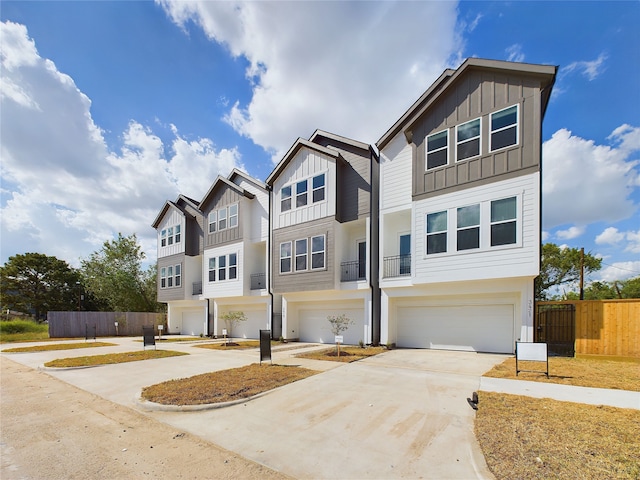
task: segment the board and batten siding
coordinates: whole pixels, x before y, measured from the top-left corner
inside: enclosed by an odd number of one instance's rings
[[[413,244],[412,267],[414,284],[490,279],[513,277],[536,277],[539,272],[539,246],[540,242],[539,223],[540,178],[538,173],[511,179],[415,202],[412,235]],[[449,249],[447,254],[426,255],[426,214],[447,210],[454,213],[456,208],[514,196],[518,198],[518,216],[517,244],[512,246],[495,247],[479,250],[455,251],[455,242],[456,222],[455,215],[450,214],[448,220]],[[481,217],[480,236],[489,236],[490,218]]]
[[[244,284],[243,280],[244,266],[244,252],[243,243],[239,242],[205,250],[203,257],[203,296],[206,298],[212,298],[236,296],[242,296],[244,293]],[[227,261],[227,279],[223,281],[218,281],[218,264],[217,257],[224,255],[227,256],[233,253],[237,254],[237,275],[235,279],[228,280],[228,258]],[[216,282],[209,282],[209,259],[214,257],[216,258]]]
[[[403,206],[407,207],[411,205],[412,197],[411,185],[412,167],[412,147],[406,141],[405,136],[399,133],[380,153],[380,208],[382,211]]]
[[[330,216],[336,216],[336,162],[333,158],[305,147],[300,149],[274,182],[273,187],[274,205],[273,228],[278,229]],[[308,202],[306,206],[299,208],[295,208],[295,183],[304,179],[309,179],[325,172],[325,200],[317,203],[312,203],[312,186],[310,181],[307,193]],[[280,209],[281,199],[281,188],[288,185],[292,185],[292,209],[283,213]]]
[[[540,147],[542,111],[541,82],[539,78],[515,73],[511,75],[482,71],[471,71],[456,82],[444,96],[436,102],[424,117],[412,126],[411,137],[415,147],[413,194],[415,199],[436,195],[458,188],[466,188],[475,184],[488,183],[497,177],[506,175],[513,176],[520,173],[538,170],[541,156]],[[518,144],[490,153],[490,114],[518,104]],[[481,117],[480,156],[456,162],[456,149],[455,126]],[[448,129],[448,165],[426,171],[425,166],[426,136]]]
[[[251,182],[241,177],[237,177],[240,181],[237,184],[245,190],[250,192],[255,195],[255,199],[246,199],[242,202],[247,205],[245,209],[248,213],[244,215],[243,226],[245,234],[244,237],[248,237],[249,242],[257,242],[264,241],[268,238],[269,230],[269,222],[268,218],[269,206],[269,195],[267,191],[257,186]]]
[[[242,235],[243,217],[249,213],[247,206],[246,198],[228,186],[224,186],[218,190],[211,200],[206,205],[202,205],[204,216],[204,248],[206,249],[214,246],[237,241],[242,239]],[[217,231],[213,233],[209,233],[208,218],[210,212],[234,204],[238,204],[238,226]],[[229,223],[229,219],[227,215],[227,227]]]
[[[325,290],[335,290],[335,277],[336,221],[332,218],[326,218],[303,224],[274,231],[272,251],[273,286],[274,293],[280,293]],[[300,272],[280,273],[280,244],[289,241],[295,242],[296,239],[310,238],[318,235],[325,235],[325,268]],[[292,260],[292,268],[295,268],[295,251]],[[310,265],[310,257],[307,264]]]
[[[184,214],[174,207],[171,207],[160,224],[157,229],[157,238],[158,258],[179,254],[185,252],[185,239],[186,223]],[[175,235],[175,225],[180,225],[181,235],[181,242],[161,247],[162,230],[173,226]]]

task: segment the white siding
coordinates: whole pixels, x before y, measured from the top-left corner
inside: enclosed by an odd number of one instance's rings
[[[243,244],[242,242],[221,247],[205,250],[203,257],[202,271],[203,285],[203,296],[206,298],[213,298],[233,296],[243,296],[244,253]],[[213,257],[217,257],[232,253],[237,253],[237,279],[220,281],[219,282],[217,273],[215,282],[209,282],[209,259]],[[218,263],[216,260],[216,268]]]
[[[193,283],[202,281],[202,256],[196,256],[194,257],[186,256],[184,258],[183,277],[182,281],[184,286],[185,299],[191,299],[193,294]]]
[[[273,227],[275,229],[293,225],[335,215],[336,207],[335,203],[336,181],[336,161],[332,158],[307,148],[301,148],[278,177],[273,186],[274,204]],[[325,173],[325,201],[312,203],[312,192],[311,177]],[[295,208],[295,182],[309,178],[308,192],[308,202],[306,206],[301,208]],[[280,195],[282,186],[292,185],[292,209],[283,213],[280,212],[281,199]]]
[[[380,207],[382,211],[391,208],[410,205],[412,197],[412,148],[406,141],[403,135],[399,133],[380,153]]]
[[[179,211],[172,207],[170,208],[157,229],[157,240],[158,256],[159,258],[181,253],[185,252],[185,230],[186,224],[184,215]],[[174,227],[174,234],[176,225],[180,225],[181,235],[181,242],[163,247],[161,245],[161,238],[162,230],[170,227]]]
[[[252,242],[258,242],[266,240],[268,236],[268,222],[269,200],[268,192],[259,187],[240,176],[237,176],[237,184],[245,190],[250,192],[256,196],[254,199],[248,201],[250,208],[249,230],[245,229],[244,237]]]
[[[413,229],[413,280],[414,284],[501,278],[523,276],[536,276],[539,272],[539,173],[533,174],[452,193],[416,202],[414,206]],[[449,215],[448,244],[448,254],[426,255],[425,238],[425,214],[480,203],[513,196],[518,197],[519,220],[516,245],[458,252],[455,247],[455,215]],[[488,244],[489,227],[488,209],[481,210],[481,235]]]

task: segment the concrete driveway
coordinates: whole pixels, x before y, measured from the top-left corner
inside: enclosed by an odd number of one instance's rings
[[[135,401],[142,387],[173,378],[186,377],[214,370],[221,370],[257,362],[256,351],[221,352],[196,348],[187,344],[170,344],[162,348],[189,351],[188,356],[76,370],[48,371],[51,375],[104,398],[142,411],[147,415],[293,477],[303,479],[358,479],[425,478],[450,479],[493,478],[487,468],[473,432],[474,413],[466,399],[479,387],[480,375],[506,358],[502,355],[426,350],[395,350],[351,364],[320,362],[326,371],[276,390],[248,402],[224,408],[189,412],[145,411]],[[35,368],[51,358],[91,354],[85,350],[11,355],[11,359]],[[274,363],[310,365],[305,361],[294,358],[290,350],[274,354]],[[140,345],[119,339],[118,347],[100,347],[100,353],[138,349]]]

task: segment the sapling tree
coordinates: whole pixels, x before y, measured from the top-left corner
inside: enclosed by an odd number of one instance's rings
[[[354,321],[352,320],[344,314],[338,315],[330,315],[326,317],[331,326],[332,333],[336,336],[341,335],[341,333],[348,330],[350,326],[354,324]],[[337,349],[338,356],[340,356],[340,347],[338,342]]]
[[[247,319],[246,315],[241,311],[230,311],[221,315],[221,318],[224,322],[227,328],[228,337],[232,337],[232,333],[234,328],[242,322],[246,321]]]

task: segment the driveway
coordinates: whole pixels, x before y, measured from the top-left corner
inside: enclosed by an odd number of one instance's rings
[[[426,478],[450,479],[491,478],[473,432],[474,412],[465,400],[478,388],[481,374],[503,360],[506,356],[460,352],[397,349],[353,364],[329,364],[324,372],[283,387],[251,401],[226,408],[191,412],[143,411],[147,415],[181,430],[195,435],[290,476],[303,479]],[[258,361],[256,352],[220,352],[196,348],[189,345],[170,344],[162,348],[189,351],[189,356],[84,369],[50,372],[53,376],[115,402],[139,409],[134,400],[141,388],[167,379],[185,377],[209,371],[226,369]],[[80,354],[74,351],[39,354],[15,354],[10,359],[35,367],[50,358]],[[274,363],[306,364],[288,351],[274,353]],[[131,350],[131,344],[105,348],[99,353],[108,353],[113,350]]]

